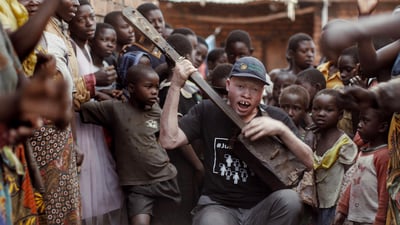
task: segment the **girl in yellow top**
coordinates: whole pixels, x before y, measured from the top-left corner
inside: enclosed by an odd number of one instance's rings
[[[343,178],[346,170],[354,163],[357,152],[357,147],[345,133],[337,128],[337,124],[343,114],[343,110],[339,101],[339,91],[332,89],[324,89],[317,93],[313,100],[312,113],[312,119],[317,129],[316,134],[316,138],[313,145],[314,151],[314,161],[315,179],[317,190],[318,208],[317,225],[330,225],[334,218],[336,206],[338,200]]]

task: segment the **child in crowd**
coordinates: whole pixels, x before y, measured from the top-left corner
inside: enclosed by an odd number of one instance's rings
[[[307,111],[308,109],[310,98],[308,93],[306,89],[299,85],[290,85],[282,90],[279,97],[279,104],[282,109],[287,112],[293,121],[296,126],[297,126],[300,138],[304,140],[305,135],[306,131],[305,119],[308,115]]]
[[[338,59],[338,63],[337,67],[338,67],[340,74],[340,78],[342,81],[344,86],[352,86],[356,85],[365,88],[366,86],[365,82],[362,80],[360,72],[359,61],[357,50],[357,46],[353,46],[346,49],[342,52]],[[339,121],[338,126],[341,129],[348,135],[353,138],[356,132],[358,122],[358,118],[359,110],[344,110],[343,118]]]
[[[353,83],[357,80],[352,78],[360,75],[359,61],[357,52],[357,48],[358,47],[354,46],[346,49],[342,52],[338,59],[338,63],[337,67],[338,67],[340,74],[340,78],[345,86],[357,85],[362,87],[366,86],[359,83]]]
[[[90,49],[94,66],[99,69],[105,66],[108,66],[108,64],[105,60],[105,58],[110,57],[116,48],[117,40],[117,35],[115,30],[113,26],[109,24],[105,23],[97,23],[95,33],[93,39],[89,40]]]
[[[208,73],[212,73],[211,72],[218,64],[227,63],[227,55],[224,49],[222,48],[215,48],[208,53],[207,58],[207,65]]]
[[[355,170],[353,174],[349,185],[343,195],[339,200],[337,212],[335,218],[334,225],[342,225],[346,217],[350,221],[357,224],[376,224],[384,225],[386,221],[386,216],[388,204],[388,193],[386,188],[387,170],[389,159],[389,151],[387,146],[388,140],[388,134],[392,113],[383,110],[370,107],[360,113],[360,121],[358,127],[358,131],[362,139],[368,144],[365,148],[361,148],[354,166]]]
[[[192,47],[192,51],[190,55],[191,57],[191,62],[198,68],[199,65],[200,67],[200,63],[198,66],[196,63],[196,59],[197,49],[198,45],[199,45],[197,36],[193,30],[189,28],[185,27],[181,28],[177,28],[171,33],[174,34],[181,34],[185,36],[189,41],[190,42]]]
[[[103,225],[107,224],[114,225],[120,225],[127,224],[126,217],[122,216],[126,213],[123,209],[123,196],[121,188],[118,183],[118,177],[115,168],[115,162],[108,148],[102,127],[94,124],[84,124],[77,113],[75,126],[76,128],[76,140],[77,144],[84,155],[84,161],[81,168],[79,184],[81,196],[81,202],[82,218],[85,224],[90,225]],[[87,0],[81,0],[75,17],[69,22],[69,26],[73,45],[75,50],[78,62],[79,72],[81,76],[95,72],[96,70],[93,64],[88,44],[88,40],[93,38],[96,32],[95,12]]]
[[[216,66],[214,70],[213,69],[207,78],[207,80],[210,85],[220,96],[222,98],[226,99],[227,95],[226,84],[226,80],[227,80],[232,69],[233,65],[228,63],[224,63]]]
[[[161,64],[165,63],[165,57],[159,49],[149,40],[145,36],[135,29],[136,41],[131,46],[127,48],[125,53],[119,61],[124,60],[124,57],[128,57],[132,58],[132,55],[126,55],[126,53],[138,51],[146,53],[148,58],[150,59],[150,63],[153,69],[155,69]],[[152,3],[148,2],[142,4],[137,7],[137,11],[142,14],[160,35],[162,35],[164,31],[165,27],[165,23],[163,14],[159,7]],[[126,73],[126,71],[118,71],[120,77],[122,73]],[[140,55],[136,57],[141,57]]]
[[[90,102],[86,103],[81,106],[81,117],[84,122],[102,125],[109,129],[113,136],[117,170],[119,177],[119,182],[124,191],[126,200],[130,224],[149,224],[152,219],[154,204],[161,200],[171,200],[175,202],[180,202],[180,196],[176,176],[177,172],[175,167],[170,163],[166,152],[160,145],[157,139],[157,134],[159,131],[159,126],[161,110],[157,103],[158,99],[159,81],[158,75],[151,67],[143,65],[135,65],[128,70],[127,77],[128,89],[131,97],[128,102],[123,102],[112,100],[97,102]]]
[[[115,61],[117,60],[120,54],[124,52],[126,48],[135,42],[135,35],[133,27],[125,21],[121,11],[113,11],[107,14],[106,14],[104,18],[104,22],[113,26],[115,30],[117,38],[116,47],[114,51],[113,52],[113,57]]]
[[[315,96],[317,92],[326,88],[326,81],[323,75],[319,70],[312,68],[300,72],[297,76],[297,78],[295,84],[297,84],[302,86],[308,91],[310,99],[310,105],[308,111],[311,111],[312,104],[314,97]]]
[[[354,162],[357,154],[357,147],[345,133],[337,128],[337,124],[342,115],[343,111],[338,91],[333,89],[325,89],[318,92],[314,97],[312,109],[312,119],[317,129],[315,132],[315,140],[312,146],[314,150],[314,170],[318,204],[318,210],[317,225],[330,225],[333,221],[335,214],[336,205],[338,200],[343,178],[346,171]]]
[[[313,67],[315,55],[315,45],[312,38],[308,34],[302,33],[296,33],[289,38],[286,53],[286,58],[289,64],[288,68],[280,69],[275,69],[270,72],[271,78],[275,78],[275,76],[281,72],[288,72],[292,74],[296,75],[303,70]]]
[[[279,98],[282,89],[291,85],[295,83],[297,77],[293,74],[287,71],[281,71],[280,73],[276,75],[272,81],[273,83],[272,97],[267,104],[275,106],[279,106]]]
[[[196,50],[194,60],[195,58],[194,65],[202,75],[204,79],[206,79],[207,73],[207,67],[206,60],[208,52],[208,45],[203,37],[199,36],[197,36],[198,44]]]
[[[245,56],[251,56],[254,50],[251,44],[251,41],[250,36],[246,31],[240,30],[234,30],[229,33],[229,34],[226,39],[225,44],[225,51],[227,55],[228,62],[232,64],[234,64],[236,61],[238,59]]]

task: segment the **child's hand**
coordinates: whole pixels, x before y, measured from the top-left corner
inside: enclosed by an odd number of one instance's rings
[[[358,86],[362,88],[366,88],[366,81],[364,80],[359,76],[355,76],[349,80],[350,84],[350,86]]]
[[[95,73],[96,79],[96,85],[101,86],[107,86],[112,84],[116,80],[117,76],[116,70],[115,70],[114,66],[110,66],[106,67],[103,67],[98,71]]]
[[[361,16],[364,15],[370,15],[375,9],[379,1],[380,0],[357,0],[358,6],[359,15]]]
[[[126,99],[126,98],[123,94],[123,90],[112,90],[112,97],[118,99],[122,101],[125,101]]]

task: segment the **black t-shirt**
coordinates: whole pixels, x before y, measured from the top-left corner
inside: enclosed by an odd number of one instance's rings
[[[242,208],[251,208],[270,194],[271,190],[254,172],[250,170],[246,163],[236,157],[231,150],[237,135],[240,132],[238,127],[213,103],[209,100],[203,100],[201,103],[193,107],[179,122],[180,127],[188,138],[189,142],[201,138],[205,144],[204,150],[205,182],[204,180],[203,194],[208,196],[213,200],[227,206]],[[267,113],[271,117],[281,121],[289,127],[293,131],[297,132],[296,128],[289,116],[283,111],[277,107],[260,105]]]

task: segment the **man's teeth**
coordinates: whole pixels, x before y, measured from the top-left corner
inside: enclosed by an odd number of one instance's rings
[[[250,103],[242,101],[238,102],[242,105],[249,106],[250,104]]]

